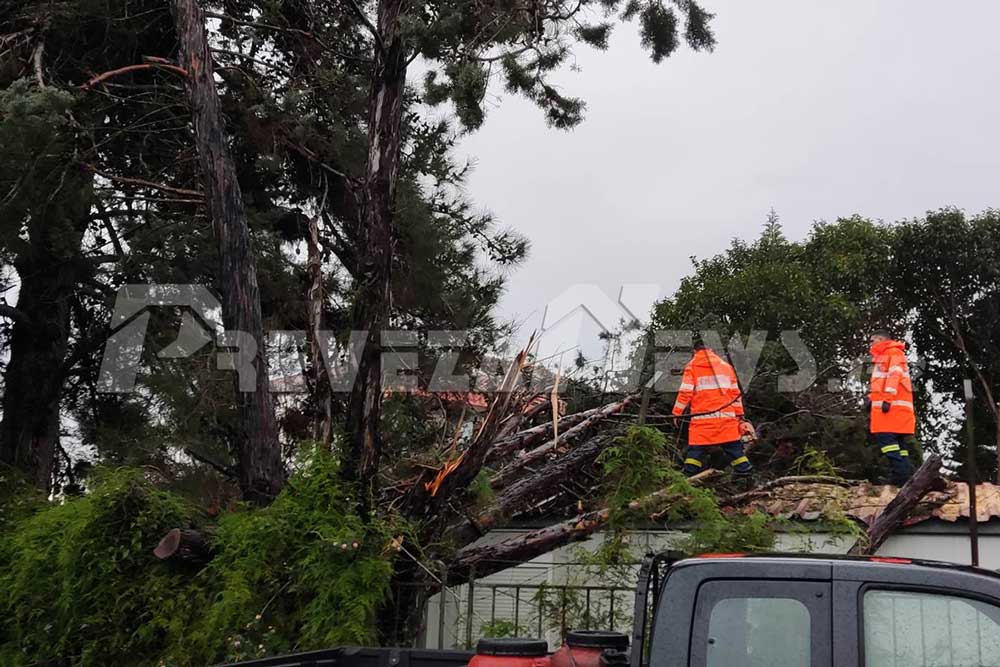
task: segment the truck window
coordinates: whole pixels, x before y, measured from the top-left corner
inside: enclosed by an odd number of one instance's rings
[[[805,582],[770,582],[714,581],[703,585],[699,591],[692,642],[691,667],[815,667],[830,665],[829,619],[830,615],[828,588],[825,584]]]
[[[972,599],[929,592],[915,592],[868,590],[863,597],[864,648],[865,667],[892,667],[914,665],[930,667],[1000,667],[1000,607]]]

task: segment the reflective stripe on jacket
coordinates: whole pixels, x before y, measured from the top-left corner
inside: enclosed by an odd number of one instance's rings
[[[685,368],[673,412],[676,417],[689,410],[691,415],[688,433],[688,444],[693,446],[704,445],[716,445],[740,440],[739,422],[744,413],[742,400],[734,368],[710,349],[697,350]]]
[[[908,370],[904,342],[887,340],[874,344],[871,348],[873,366],[870,384],[869,397],[871,401],[870,428],[871,433],[913,434],[915,430],[915,419],[911,379]],[[888,413],[882,411],[883,401],[891,405]]]

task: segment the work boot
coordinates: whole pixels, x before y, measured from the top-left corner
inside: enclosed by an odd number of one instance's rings
[[[737,492],[747,492],[752,490],[756,485],[756,480],[752,471],[750,472],[733,474],[733,481]]]

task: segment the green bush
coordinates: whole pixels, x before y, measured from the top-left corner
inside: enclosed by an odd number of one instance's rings
[[[376,613],[385,596],[393,565],[387,547],[392,532],[382,523],[367,525],[353,511],[349,491],[339,482],[336,464],[327,452],[311,452],[274,503],[265,508],[243,508],[223,515],[215,525],[201,525],[216,553],[210,564],[199,571],[159,562],[152,550],[169,528],[190,526],[196,512],[181,498],[158,487],[145,471],[127,469],[98,473],[88,495],[45,505],[15,521],[10,530],[0,532],[0,652],[3,666],[54,665],[78,667],[157,665],[197,667],[225,661],[347,643],[374,642]]]

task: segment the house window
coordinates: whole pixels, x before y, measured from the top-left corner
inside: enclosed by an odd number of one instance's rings
[[[925,667],[1000,667],[1000,607],[972,599],[929,592],[914,592],[870,590],[864,594],[863,604],[865,667],[898,667],[914,665]]]

